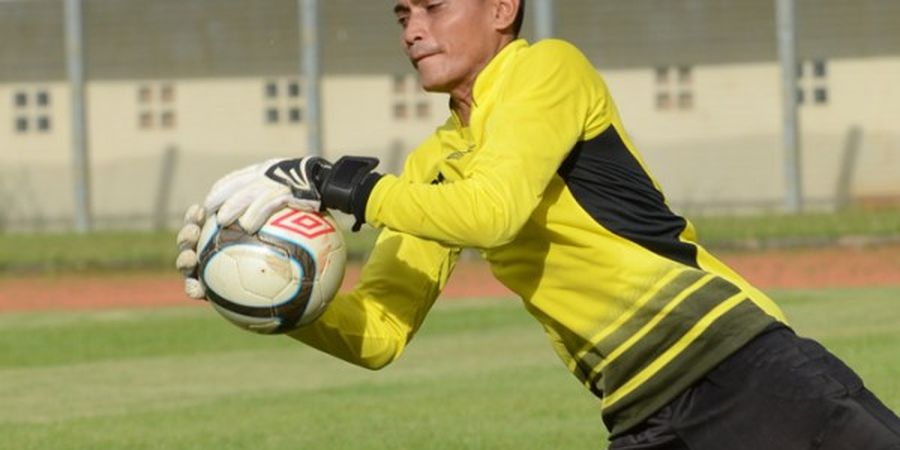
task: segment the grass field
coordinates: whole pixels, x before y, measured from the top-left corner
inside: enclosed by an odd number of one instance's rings
[[[204,307],[67,313],[51,312],[0,314],[0,449],[398,449],[587,449],[606,448],[597,402],[568,374],[553,354],[540,329],[515,300],[472,300],[439,303],[402,359],[378,373],[355,368],[285,338],[258,337],[233,328]],[[890,407],[900,409],[900,287],[885,289],[774,292],[800,333],[816,337],[851,364]]]
[[[69,272],[139,270],[172,270],[176,254],[175,243],[175,231],[108,231],[84,235],[70,234],[0,234],[0,273]],[[708,216],[691,217],[697,229],[701,243],[713,249],[719,248],[820,245],[832,243],[842,237],[864,235],[871,239],[900,238],[900,208],[869,211],[850,210],[837,213],[812,213],[793,215],[724,216],[720,217]],[[375,230],[367,228],[358,233],[344,233],[351,259],[363,259],[371,247],[377,234]]]

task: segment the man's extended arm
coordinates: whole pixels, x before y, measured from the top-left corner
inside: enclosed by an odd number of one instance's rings
[[[422,323],[426,314],[443,288],[455,264],[459,251],[442,245],[405,234],[383,230],[363,270],[360,281],[352,292],[338,294],[321,317],[314,322],[288,335],[318,349],[357,365],[376,370],[394,360],[402,351]]]

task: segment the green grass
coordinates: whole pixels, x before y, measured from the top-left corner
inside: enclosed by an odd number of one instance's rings
[[[41,234],[0,234],[0,273],[47,272],[97,272],[131,270],[174,270],[174,263],[177,252],[175,245],[176,231],[106,231],[82,235],[71,233]],[[370,249],[376,236],[374,229],[359,233],[344,233],[349,257],[360,260]]]
[[[796,215],[722,216],[704,216],[690,217],[697,229],[700,242],[709,247],[716,248],[782,246],[797,246],[831,244],[843,237],[852,237],[863,236],[873,238],[900,236],[900,210],[888,210],[870,211],[848,211],[837,213],[811,213]]]
[[[0,271],[78,271],[112,269],[137,269],[174,268],[175,242],[175,234],[170,232],[125,231],[121,232],[101,232],[83,235],[66,233],[50,234],[0,234]]]
[[[540,329],[515,300],[471,300],[439,303],[402,359],[382,371],[374,372],[353,367],[286,338],[254,336],[230,326],[205,307],[116,311],[19,313],[0,316],[0,448],[21,449],[272,449],[295,448],[350,449],[486,449],[603,448],[605,439],[598,404],[559,363]],[[874,391],[892,408],[900,407],[900,310],[896,304],[900,288],[774,292],[799,333],[818,338],[859,372]]]
[[[166,232],[133,231],[129,232],[100,232],[86,235],[68,234],[0,234],[0,273],[46,272],[120,271],[124,269],[141,270],[172,270],[176,253],[174,231]],[[783,246],[818,245],[832,243],[842,236],[900,237],[900,210],[881,210],[869,212],[851,211],[833,214],[774,215],[730,217],[692,217],[702,243],[712,248]],[[351,259],[363,259],[370,249],[377,234],[375,230],[367,228],[361,232],[344,234]]]

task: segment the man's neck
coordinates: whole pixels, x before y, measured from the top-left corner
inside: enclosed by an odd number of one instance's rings
[[[473,102],[473,92],[476,79],[481,72],[505,46],[516,39],[511,35],[506,35],[499,41],[492,55],[488,58],[474,71],[472,75],[465,80],[450,91],[451,100],[450,104],[451,108],[458,116],[463,126],[468,126]]]
[[[451,94],[451,99],[450,104],[451,108],[457,115],[460,121],[463,126],[468,126],[470,117],[472,101],[473,97],[470,89],[467,93],[459,95],[459,96]]]

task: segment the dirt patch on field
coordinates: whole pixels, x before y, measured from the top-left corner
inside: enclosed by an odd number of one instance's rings
[[[838,248],[726,253],[719,255],[723,260],[753,283],[763,289],[794,288],[826,288],[880,286],[900,286],[900,245],[871,248]],[[192,304],[181,292],[181,279],[174,274],[139,274],[5,277],[0,279],[0,311],[20,311],[44,309],[58,309],[69,310],[103,308],[149,307]],[[510,292],[493,279],[486,264],[480,261],[466,261],[459,264],[443,295],[446,298],[481,296],[512,296]],[[349,267],[344,287],[352,285],[358,277],[359,267]]]

